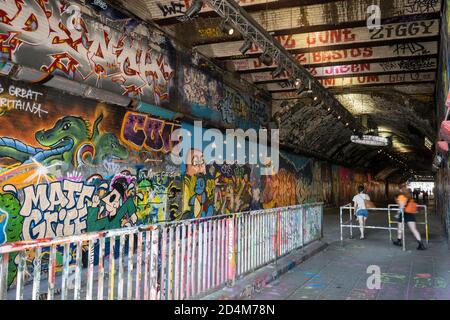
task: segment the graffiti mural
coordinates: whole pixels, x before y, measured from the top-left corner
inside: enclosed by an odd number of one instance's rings
[[[138,220],[134,203],[137,198],[140,206],[146,199],[151,203],[154,192],[168,194],[163,188],[171,183],[166,179],[148,186],[151,190],[152,195],[136,192],[138,186],[142,186],[147,176],[141,174],[146,166],[163,173],[165,166],[170,167],[167,154],[172,146],[169,137],[177,125],[142,114],[132,113],[89,100],[72,97],[68,105],[67,99],[59,99],[55,94],[48,94],[43,105],[48,112],[39,117],[18,108],[4,108],[1,116],[3,125],[0,131],[0,185],[5,190],[24,193],[20,198],[22,205],[20,215],[24,217],[23,239],[31,239],[60,236],[79,233],[85,230],[103,230],[107,225],[99,222],[98,226],[90,228],[86,217],[90,211],[96,211],[98,220],[117,214],[122,217],[113,223],[109,221],[108,225],[121,226],[119,221],[126,216],[128,223],[135,224]],[[0,78],[1,88],[22,87],[27,91],[33,92],[34,87],[27,86]],[[1,95],[0,99],[15,99],[10,90],[5,90]],[[130,119],[138,119],[130,130]],[[177,175],[173,165],[170,169],[172,176]],[[21,131],[14,128],[16,123],[21,123]],[[4,222],[10,215],[6,213],[1,216]],[[66,108],[70,108],[72,115],[66,115]],[[159,214],[160,219],[166,220],[165,214]],[[158,161],[158,165],[148,165]],[[166,203],[167,197],[160,201]],[[142,128],[138,125],[142,119]],[[141,213],[141,221],[145,220]],[[144,137],[142,141],[137,139]]]
[[[179,169],[171,163],[169,154],[174,145],[169,136],[180,124],[78,97],[60,94],[52,89],[45,89],[19,82],[12,81],[2,77],[0,81],[2,107],[0,115],[3,124],[0,131],[0,244],[13,241],[60,237],[95,231],[120,228],[175,219],[181,202],[181,184]],[[39,115],[19,106],[18,101],[34,100],[44,112]],[[14,281],[17,264],[15,255],[11,255],[9,283]]]
[[[54,75],[61,76],[138,99],[145,98],[148,102],[158,105],[166,104],[171,100],[175,74],[172,57],[155,42],[163,36],[158,36],[153,39],[143,35],[132,33],[129,29],[119,30],[91,20],[96,12],[89,12],[89,16],[84,12],[80,12],[80,6],[66,1],[27,1],[27,5],[23,5],[23,1],[9,0],[2,6],[0,24],[0,50],[2,58]],[[82,10],[89,10],[85,6]]]
[[[0,77],[0,101],[9,101],[1,107],[0,148],[0,243],[67,236],[82,233],[176,220],[198,218],[306,203],[328,201],[331,191],[338,201],[353,195],[355,184],[366,183],[380,195],[383,185],[370,180],[366,174],[339,167],[328,168],[330,164],[282,151],[280,157],[280,170],[275,175],[261,175],[260,164],[215,163],[204,157],[206,141],[183,154],[184,163],[176,164],[171,161],[171,151],[178,145],[170,139],[173,131],[182,128],[194,133],[192,124],[169,120],[174,115],[149,106],[144,113],[58,92],[54,89],[27,84]],[[17,272],[17,254],[11,254],[8,283],[13,285]],[[305,234],[315,235],[320,221],[315,222],[305,228]],[[40,106],[41,113],[30,112],[27,102]],[[42,270],[48,262],[48,251],[42,250]],[[62,262],[62,251],[58,249],[56,260],[59,267]],[[34,256],[26,256],[27,262],[33,262]],[[75,248],[70,248],[70,255],[75,255]],[[161,116],[152,115],[152,110]]]
[[[183,104],[184,112],[193,114],[194,116],[204,118],[226,127],[233,127],[245,129],[252,128],[257,129],[268,124],[270,111],[268,104],[263,101],[252,96],[244,95],[240,93],[236,90],[224,84],[221,76],[210,71],[205,71],[200,68],[192,66],[187,63],[182,68],[183,72],[180,75],[179,84],[183,90],[181,93]]]

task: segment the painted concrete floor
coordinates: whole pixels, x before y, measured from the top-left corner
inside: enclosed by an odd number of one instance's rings
[[[426,251],[416,251],[417,243],[407,228],[406,233],[406,252],[390,243],[388,230],[366,230],[366,240],[359,240],[359,230],[354,229],[354,239],[348,239],[348,228],[344,234],[344,245],[340,243],[339,220],[338,209],[330,209],[325,211],[324,218],[324,239],[330,244],[328,248],[298,266],[264,288],[260,293],[253,296],[255,300],[279,299],[288,300],[374,300],[384,300],[397,299],[401,300],[430,299],[450,299],[450,253],[439,218],[431,209],[429,215],[430,236]],[[380,267],[381,275],[381,289],[367,289],[367,280],[369,276],[366,269],[371,265],[376,265]],[[368,225],[387,225],[386,213],[377,213],[369,216]],[[424,226],[418,226],[423,238],[424,238]]]

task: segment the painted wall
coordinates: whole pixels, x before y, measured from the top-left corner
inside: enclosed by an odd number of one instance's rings
[[[142,224],[207,216],[320,201],[337,204],[345,202],[355,191],[357,182],[368,182],[368,176],[312,159],[283,152],[280,156],[280,170],[273,176],[261,176],[259,165],[236,165],[211,163],[203,157],[204,145],[182,156],[195,159],[192,165],[175,165],[170,158],[170,152],[177,145],[170,141],[171,132],[179,128],[193,130],[188,121],[175,121],[181,114],[205,119],[219,128],[237,127],[256,128],[267,123],[270,109],[263,101],[245,95],[225,84],[220,73],[189,62],[185,54],[181,54],[171,41],[154,33],[145,35],[130,34],[130,29],[138,30],[129,19],[125,21],[126,29],[100,27],[92,23],[81,23],[82,29],[71,30],[67,25],[70,3],[55,1],[30,1],[28,6],[21,6],[19,1],[7,1],[0,22],[0,53],[3,60],[9,60],[43,71],[142,100],[135,111],[71,95],[40,85],[31,85],[0,76],[0,244],[13,241],[56,237]],[[17,269],[16,255],[11,255],[9,283],[13,283]]]
[[[181,111],[186,114],[192,114],[195,118],[208,119],[215,125],[222,127],[233,127],[245,129],[252,128],[258,129],[262,125],[266,126],[269,120],[270,104],[251,96],[243,94],[227,85],[223,82],[223,76],[216,70],[212,70],[205,66],[203,61],[198,61],[194,64],[191,56],[186,55],[182,57],[182,61],[180,69],[179,80]]]
[[[367,175],[313,159],[280,151],[280,170],[275,175],[261,175],[261,164],[234,165],[212,163],[204,154],[208,141],[184,154],[183,159],[191,158],[191,165],[184,161],[179,165],[174,164],[169,154],[177,144],[170,139],[172,132],[181,128],[193,133],[194,129],[190,123],[171,120],[177,113],[142,103],[136,111],[66,94],[51,88],[23,83],[0,77],[0,194],[0,244],[13,241],[48,238],[157,222],[194,218],[322,201],[328,204],[340,204],[350,201],[359,183],[371,184]],[[11,283],[14,279],[16,270],[15,255],[11,255]]]
[[[75,2],[55,0],[46,1],[30,0],[25,7],[21,1],[7,0],[2,6],[0,25],[0,60],[6,60],[21,64],[51,75],[58,75],[81,83],[100,88],[156,106],[160,106],[185,115],[209,121],[216,126],[239,127],[255,127],[266,126],[269,119],[270,107],[268,103],[252,97],[245,96],[223,82],[221,72],[214,68],[200,57],[193,59],[187,50],[180,47],[166,36],[158,31],[149,29],[109,8],[102,10],[95,6],[82,6]],[[78,23],[74,13],[76,8],[82,9]]]
[[[440,126],[441,121],[445,120],[447,99],[449,91],[450,67],[450,55],[448,39],[450,32],[450,1],[444,1],[441,28],[441,42],[442,44],[440,50],[440,69],[439,79],[437,83],[436,95],[437,107],[437,125]],[[444,156],[443,166],[438,171],[436,175],[436,188],[435,192],[436,210],[440,215],[448,240],[448,236],[450,231],[450,202],[449,200],[450,192],[449,188],[450,184],[449,156]]]
[[[149,105],[139,105],[139,112],[63,93],[55,89],[13,81],[5,77],[0,77],[0,193],[0,244],[7,242],[64,236],[162,221],[195,218],[265,208],[269,208],[322,200],[321,177],[321,163],[307,158],[282,153],[279,173],[273,176],[261,176],[259,165],[244,165],[212,164],[202,156],[205,145],[182,155],[195,160],[190,164],[174,165],[169,154],[176,145],[170,138],[175,129],[183,128],[192,131],[192,125],[169,120],[177,114]],[[10,283],[14,280],[16,269],[15,255],[11,255],[11,269]]]

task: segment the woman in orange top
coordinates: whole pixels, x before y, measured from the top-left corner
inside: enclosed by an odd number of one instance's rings
[[[411,194],[408,188],[403,188],[400,192],[400,194],[396,197],[396,201],[399,206],[399,208],[404,215],[404,220],[407,224],[410,230],[416,239],[419,245],[418,244],[417,250],[424,250],[426,249],[421,239],[420,233],[418,231],[416,225],[416,220],[415,215],[417,212],[417,205],[411,197]],[[392,243],[398,246],[402,246],[402,233],[403,229],[401,213],[398,217],[398,236],[397,240]]]

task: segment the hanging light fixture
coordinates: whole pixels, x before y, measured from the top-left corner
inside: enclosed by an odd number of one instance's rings
[[[203,5],[203,0],[194,0],[194,1],[190,7],[187,10],[185,14],[185,17],[189,19],[191,19],[197,15],[200,11]]]
[[[273,74],[271,74],[273,78],[276,78],[280,76],[283,71],[283,67],[280,65],[271,73]]]
[[[267,66],[268,66],[272,65],[273,61],[272,57],[266,52],[263,52],[258,58],[261,63]]]
[[[308,93],[308,94],[312,94],[313,93],[311,85],[311,80],[309,80]]]
[[[297,94],[300,96],[304,95],[302,94],[306,92],[306,88],[304,86],[300,86],[297,91]]]
[[[234,28],[226,21],[228,20],[225,20],[220,23],[219,28],[222,32],[230,36],[234,34]]]
[[[314,96],[312,104],[313,107],[315,107],[322,104],[323,103],[321,99],[320,100],[318,96]]]
[[[246,39],[242,45],[239,50],[243,55],[247,53],[246,52],[252,47],[252,41],[250,39]]]

